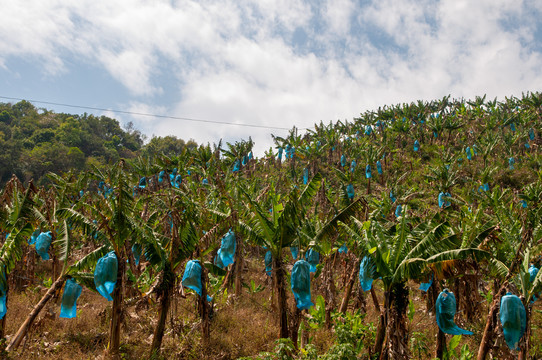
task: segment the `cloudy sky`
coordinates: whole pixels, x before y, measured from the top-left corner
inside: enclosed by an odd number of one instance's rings
[[[467,98],[487,94],[489,98],[521,95],[525,91],[540,91],[542,84],[542,0],[444,0],[440,1],[422,0],[199,0],[77,0],[0,0],[0,96],[185,118],[264,126],[270,128],[257,128],[97,111],[34,103],[57,112],[106,114],[119,120],[122,125],[132,120],[136,127],[149,136],[175,135],[186,140],[192,138],[199,142],[235,141],[252,136],[259,154],[271,145],[270,134],[285,135],[292,126],[307,128],[321,121],[349,120],[366,111],[388,104],[437,99],[449,94],[455,98]],[[0,102],[15,102],[1,97]]]

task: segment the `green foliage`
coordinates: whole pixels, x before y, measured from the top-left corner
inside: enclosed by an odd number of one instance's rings
[[[337,345],[344,345],[329,351],[334,356],[345,356],[353,351],[355,354],[359,354],[365,348],[369,347],[374,341],[376,330],[373,323],[366,323],[365,318],[366,314],[362,314],[358,311],[351,313],[336,313],[332,315],[335,325],[335,332],[337,339]],[[344,359],[344,357],[333,357],[333,359]]]
[[[422,332],[417,331],[413,331],[410,335],[410,342],[409,346],[411,351],[415,358],[423,358],[428,356],[430,352],[430,339]]]
[[[87,163],[92,163],[104,166],[121,158],[135,158],[139,153],[156,159],[162,155],[175,155],[181,153],[185,148],[193,149],[198,145],[192,140],[186,142],[173,136],[153,137],[147,145],[143,146],[143,135],[129,122],[124,130],[119,125],[118,121],[104,116],[98,117],[86,114],[81,115],[57,114],[50,112],[39,113],[33,105],[25,100],[15,104],[0,103],[0,148],[4,149],[0,157],[0,184],[4,184],[14,172],[21,179],[28,180],[32,178],[39,183],[44,183],[44,175],[50,172],[60,173],[71,169],[79,171],[88,170]]]
[[[253,295],[258,293],[264,290],[265,288],[266,287],[255,283],[254,280],[251,280],[250,283],[246,284],[248,283],[243,282],[242,285],[244,287],[248,290],[249,294]]]
[[[461,341],[462,335],[456,335],[449,341],[447,349],[443,355],[443,360],[450,360],[454,359],[461,360],[471,360],[475,358],[475,354],[470,351],[468,345],[464,344],[460,349],[458,347]]]
[[[295,349],[294,345],[291,339],[287,338],[282,338],[275,341],[275,345],[274,350],[272,353],[267,352],[263,352],[254,357],[239,358],[239,360],[247,360],[251,359],[266,360],[294,360],[293,356]]]
[[[286,137],[273,137],[277,147],[295,147],[295,156],[276,161],[271,150],[265,159],[253,159],[234,173],[233,164],[244,159],[253,148],[253,140],[201,146],[172,137],[154,138],[144,147],[141,134],[129,124],[123,131],[116,120],[105,117],[38,112],[30,103],[0,104],[0,182],[5,182],[14,174],[23,180],[36,179],[34,184],[25,188],[14,179],[0,193],[1,261],[8,276],[28,249],[26,240],[35,228],[54,232],[53,254],[62,264],[62,272],[93,290],[93,270],[98,259],[113,249],[126,267],[126,276],[141,293],[153,292],[160,298],[179,276],[187,259],[199,259],[205,266],[209,293],[228,299],[227,271],[215,266],[210,257],[220,245],[220,236],[231,227],[237,235],[242,256],[254,256],[254,246],[266,246],[273,254],[274,293],[287,286],[290,258],[285,247],[298,246],[301,257],[309,248],[320,252],[321,261],[314,276],[315,306],[309,310],[310,320],[302,322],[301,329],[311,334],[310,343],[324,331],[327,299],[336,284],[342,266],[367,255],[372,261],[371,275],[384,292],[384,314],[393,314],[390,308],[400,303],[404,327],[413,326],[415,308],[407,284],[433,276],[440,281],[474,272],[485,281],[507,277],[517,253],[524,260],[509,278],[509,283],[529,300],[542,289],[542,272],[530,283],[528,269],[530,262],[540,263],[542,230],[542,177],[539,151],[540,109],[539,93],[499,102],[478,98],[471,102],[449,99],[388,106],[363,114],[352,122],[320,123],[301,136],[294,127]],[[260,353],[261,359],[349,359],[367,355],[375,340],[375,329],[359,312],[333,315],[334,345],[318,357],[316,347],[309,345],[296,354],[292,342],[283,338],[276,343],[273,353]],[[427,357],[431,347],[428,333],[411,332],[409,348],[414,356]],[[447,358],[472,359],[468,346],[460,347],[460,337],[451,338]],[[253,303],[266,288],[257,279],[244,278],[244,285]],[[136,270],[130,248],[136,244],[142,248],[144,263]],[[438,192],[451,192],[450,206],[441,210],[437,204]],[[179,187],[170,187],[169,178],[175,167],[183,179]],[[355,171],[339,166],[341,154],[358,165]],[[358,194],[353,201],[347,198],[344,188],[351,183]],[[307,169],[312,177],[306,186],[301,184],[302,169]],[[365,164],[373,167],[371,182],[363,176]],[[343,243],[350,249],[347,257],[336,252]],[[508,169],[507,158],[515,157],[515,170]],[[417,154],[411,148],[415,139],[422,145]],[[375,161],[381,161],[383,175],[377,174]],[[494,294],[486,287],[486,300],[490,303]],[[363,135],[367,124],[373,126],[371,135]],[[137,186],[143,175],[147,180],[145,188]],[[402,205],[402,214],[395,216],[397,205]],[[164,169],[165,175],[160,183],[157,175]],[[350,271],[344,271],[343,287]],[[530,139],[530,128],[535,132],[535,140]],[[286,305],[277,309],[286,315]],[[509,130],[513,121],[518,131]],[[529,240],[519,249],[522,239]]]
[[[325,308],[325,301],[322,295],[318,295],[316,298],[315,305],[309,309],[309,313],[311,317],[309,321],[310,328],[317,329],[323,326],[325,322],[325,317],[326,313]]]

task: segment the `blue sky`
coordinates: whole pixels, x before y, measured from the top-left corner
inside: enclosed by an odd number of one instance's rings
[[[3,17],[0,27],[0,96],[20,98],[144,113],[277,127],[310,127],[321,121],[349,120],[366,111],[388,104],[437,99],[449,94],[458,98],[521,96],[522,92],[542,90],[542,1],[387,0],[363,1],[339,0],[262,0],[144,1],[138,0],[94,1],[32,0],[22,1],[0,0]],[[121,124],[131,121],[146,135],[175,135],[186,140],[192,138],[199,142],[235,141],[252,135],[258,154],[271,146],[270,133],[283,136],[287,131],[231,126],[85,110],[34,103],[58,112],[104,114],[118,119]]]

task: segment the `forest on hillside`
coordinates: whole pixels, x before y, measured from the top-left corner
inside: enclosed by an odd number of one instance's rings
[[[133,129],[121,130],[114,119],[41,113],[25,102],[4,106],[0,116],[5,143],[20,156],[20,164],[2,163],[3,178],[8,180],[0,191],[0,320],[1,356],[14,359],[105,358],[120,359],[329,359],[537,359],[542,357],[541,309],[542,267],[542,93],[530,92],[518,97],[490,100],[483,96],[471,100],[444,98],[437,100],[391,105],[363,113],[351,121],[321,122],[301,135],[295,127],[285,137],[273,136],[274,146],[262,158],[253,157],[251,139],[228,144],[167,146],[162,137],[143,146],[142,135]],[[52,171],[29,173],[23,166],[39,151],[42,139],[65,149],[65,161]],[[64,142],[62,135],[74,128],[96,135],[95,142]],[[77,147],[85,156],[79,167],[71,167],[70,147]],[[33,140],[25,146],[25,131]],[[0,161],[14,161],[3,153]],[[56,125],[48,129],[47,118]]]
[[[78,172],[90,169],[92,165],[100,167],[115,163],[121,158],[132,159],[140,155],[152,156],[160,154],[171,154],[180,153],[185,146],[192,147],[198,146],[193,140],[187,142],[174,136],[152,137],[148,143],[144,144],[145,136],[128,122],[123,130],[117,120],[104,116],[96,116],[88,114],[75,115],[53,112],[43,108],[39,109],[26,100],[14,104],[0,103],[0,173],[0,184],[5,184],[13,174],[23,181],[33,180],[40,184],[46,181],[45,175],[49,172],[60,173],[69,171]]]

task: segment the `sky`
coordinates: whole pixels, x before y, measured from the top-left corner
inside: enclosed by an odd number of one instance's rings
[[[174,135],[185,140],[193,139],[199,143],[235,142],[253,137],[256,155],[273,146],[271,134],[284,137],[293,126],[303,129],[312,128],[316,123],[352,119],[367,111],[383,106],[420,100],[430,101],[447,96],[469,99],[487,94],[488,98],[521,97],[523,92],[542,90],[542,0],[444,0],[440,1],[422,0],[147,0],[28,0],[22,1],[0,0],[3,17],[0,23],[0,102],[18,102],[12,98],[125,111],[121,113],[33,102],[38,107],[71,114],[89,113],[109,116],[124,124],[131,123],[148,137]],[[182,120],[186,118],[258,126],[254,127]],[[128,112],[159,115],[160,117],[137,115]]]

